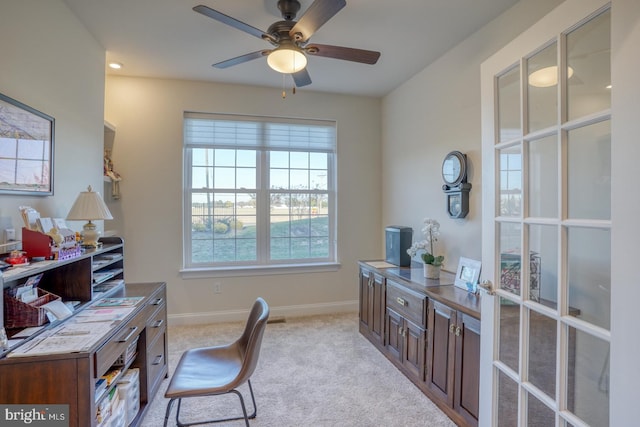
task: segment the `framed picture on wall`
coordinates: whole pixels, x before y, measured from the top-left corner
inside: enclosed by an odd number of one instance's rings
[[[477,285],[481,270],[481,262],[463,257],[460,257],[459,263],[454,283],[454,285],[473,293],[477,292]]]
[[[0,194],[15,194],[48,196],[53,194],[53,164],[55,121],[53,117],[49,116],[5,95],[0,94]]]

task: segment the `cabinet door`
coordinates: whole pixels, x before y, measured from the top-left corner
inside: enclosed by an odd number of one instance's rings
[[[471,425],[477,425],[478,419],[479,393],[480,343],[480,321],[468,315],[459,312],[457,315],[456,342],[455,383],[454,410],[460,414]]]
[[[422,378],[424,374],[425,358],[425,353],[426,331],[416,324],[404,318],[403,336],[404,340],[402,363],[404,367],[413,374],[416,379]]]
[[[386,348],[389,355],[400,361],[402,360],[402,343],[403,339],[402,335],[403,325],[403,320],[400,315],[392,310],[388,309],[386,311]]]
[[[427,387],[438,397],[444,401],[450,406],[453,406],[454,369],[455,355],[455,337],[456,311],[445,305],[430,299],[428,307],[428,325],[429,341],[427,345],[427,366],[426,379]]]
[[[360,297],[359,304],[359,315],[360,323],[362,327],[361,330],[369,330],[369,296],[371,288],[371,283],[370,281],[373,273],[368,270],[360,269],[359,278]]]
[[[370,318],[369,325],[370,331],[374,339],[378,340],[383,345],[386,301],[385,296],[385,278],[379,275],[374,273],[373,278],[370,282],[372,285],[369,297],[370,301],[369,314]]]

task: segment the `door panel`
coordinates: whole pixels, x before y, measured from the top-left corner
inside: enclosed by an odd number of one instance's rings
[[[386,347],[391,355],[400,361],[402,354],[402,317],[392,310],[388,309],[386,311],[386,324],[387,336]]]
[[[472,425],[476,423],[479,415],[479,384],[480,362],[480,321],[465,314],[458,313],[457,332],[456,340],[455,387],[454,409],[466,419]]]
[[[431,391],[447,402],[451,406],[453,406],[453,386],[455,343],[455,336],[452,332],[452,328],[455,328],[456,318],[456,312],[450,308],[433,300],[429,300],[428,329],[429,333],[432,334],[432,346],[428,349],[427,364],[427,385]]]
[[[416,378],[420,378],[425,360],[425,330],[414,323],[404,318],[406,346],[404,353],[403,364]]]

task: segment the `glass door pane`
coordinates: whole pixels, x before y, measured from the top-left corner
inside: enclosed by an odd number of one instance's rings
[[[534,55],[527,60],[527,68],[528,80],[527,84],[528,104],[528,131],[531,132],[549,127],[557,124],[558,118],[557,97],[558,77],[557,54],[557,45],[555,42]]]
[[[519,138],[522,135],[521,124],[520,80],[520,67],[516,66],[498,77],[498,113],[499,141],[508,141]]]
[[[519,145],[499,150],[500,178],[500,216],[512,216],[517,217],[522,214],[522,157]]]
[[[555,400],[556,395],[556,384],[557,326],[557,322],[553,319],[529,309],[529,348],[528,381],[545,393],[551,399]]]
[[[611,298],[610,294],[611,278],[611,245],[610,230],[574,227],[569,229],[568,236],[568,314],[605,329],[610,327]]]
[[[529,299],[540,303],[547,307],[557,309],[558,293],[558,288],[560,281],[558,263],[558,227],[550,225],[535,225],[533,224],[529,226],[529,251],[531,259],[529,275],[530,279],[529,288]]]
[[[590,425],[605,427],[609,425],[609,343],[582,331],[569,327],[569,333],[567,383],[567,408],[577,416]]]
[[[611,107],[611,80],[610,51],[611,39],[610,11],[608,10],[574,30],[567,35],[567,54],[568,72],[571,76],[568,81],[567,92],[568,119],[573,120]]]
[[[609,220],[611,215],[611,137],[610,120],[605,121],[571,130],[568,134],[568,217],[575,219],[598,219]]]
[[[518,425],[518,384],[502,372],[498,372],[498,400],[497,427],[512,427]]]
[[[556,135],[546,137],[528,142],[528,195],[529,199],[528,210],[528,216],[537,217],[558,218],[558,167],[559,163],[558,158],[558,144]]]
[[[520,355],[519,351],[520,331],[520,306],[509,300],[504,298],[500,298],[499,315],[500,323],[499,360],[507,366],[517,373],[519,369],[519,363]]]
[[[555,426],[555,412],[544,404],[532,394],[527,393],[527,425],[532,427]]]
[[[501,223],[499,228],[500,232],[499,252],[500,254],[500,279],[499,288],[519,296],[521,295],[521,225],[518,223]]]

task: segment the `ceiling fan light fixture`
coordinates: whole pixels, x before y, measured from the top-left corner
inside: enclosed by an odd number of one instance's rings
[[[538,70],[534,72],[529,75],[529,85],[536,87],[549,87],[557,85],[558,81],[558,66],[550,66]],[[573,68],[567,66],[567,78],[571,78],[574,72]]]
[[[279,47],[270,53],[267,58],[268,65],[277,72],[288,74],[293,74],[305,68],[307,64],[307,58],[301,50],[289,47]]]

